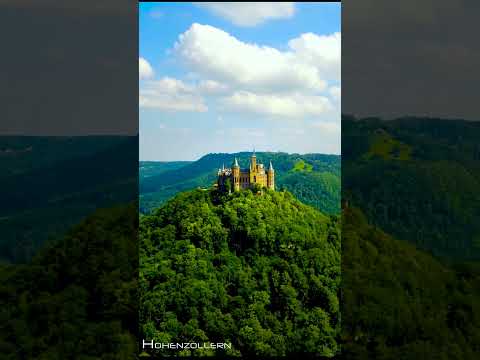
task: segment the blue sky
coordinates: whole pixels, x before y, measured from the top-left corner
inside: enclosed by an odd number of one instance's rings
[[[140,57],[139,62],[140,100],[140,160],[195,160],[210,152],[262,151],[340,153],[340,3],[335,3],[140,3]]]

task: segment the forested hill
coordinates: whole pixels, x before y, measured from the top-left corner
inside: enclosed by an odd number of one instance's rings
[[[339,155],[309,154],[296,154],[257,152],[257,161],[267,165],[271,160],[275,170],[276,189],[286,188],[304,203],[311,205],[325,213],[332,214],[338,214],[340,210],[340,180],[341,160]],[[216,171],[224,164],[229,167],[236,156],[242,168],[247,168],[252,152],[241,152],[233,154],[218,153],[205,155],[197,161],[184,163],[178,162],[168,163],[140,162],[140,206],[141,212],[146,213],[159,206],[176,194],[181,191],[202,187],[210,188],[216,179]]]
[[[348,359],[478,359],[480,351],[478,347],[480,336],[480,265],[472,263],[448,267],[429,254],[419,250],[409,243],[395,239],[377,227],[369,224],[362,212],[356,208],[348,208],[343,211],[342,246],[342,355]]]
[[[46,241],[61,238],[68,229],[99,208],[137,200],[138,170],[138,138],[134,136],[90,136],[66,137],[0,136],[0,186],[2,190],[2,197],[0,203],[0,261],[15,263],[27,262]]]
[[[0,264],[0,305],[2,309],[2,325],[0,329],[0,358],[13,360],[28,359],[134,359],[137,353],[138,311],[137,303],[138,245],[136,241],[138,229],[138,218],[137,205],[124,206],[97,211],[74,227],[53,245],[47,245],[27,264]]]
[[[369,220],[397,238],[413,242],[417,246],[441,256],[453,257],[457,259],[480,259],[480,171],[480,123],[457,120],[447,120],[423,118],[403,118],[386,122],[376,118],[360,119],[344,117],[342,121],[342,176],[342,192],[344,197],[349,199],[363,210]]]
[[[245,190],[230,195],[211,190],[194,190],[179,194],[151,214],[140,217],[140,320],[142,337],[160,342],[232,342],[233,349],[224,354],[228,356],[238,355],[258,357],[309,354],[332,356],[340,350],[337,341],[340,329],[339,297],[340,275],[340,225],[337,217],[324,215],[312,207],[303,204],[287,191],[268,191],[263,195]],[[211,351],[199,350],[195,354],[214,355]],[[164,350],[160,355],[169,355],[169,350]],[[181,355],[191,355],[187,349]]]

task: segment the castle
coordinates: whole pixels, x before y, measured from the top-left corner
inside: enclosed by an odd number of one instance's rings
[[[236,158],[233,163],[231,168],[225,168],[224,166],[218,170],[218,175],[217,186],[221,189],[226,189],[229,183],[229,190],[238,191],[241,189],[249,188],[257,184],[263,188],[264,187],[273,190],[275,189],[274,169],[270,160],[269,169],[267,171],[262,163],[257,164],[255,152],[253,152],[248,169],[241,169]]]

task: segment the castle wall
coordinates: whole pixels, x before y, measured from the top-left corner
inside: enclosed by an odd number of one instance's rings
[[[257,184],[262,187],[266,187],[270,189],[274,189],[274,174],[273,170],[266,171],[263,164],[257,164],[254,155],[252,158],[249,169],[240,169],[238,164],[230,169],[225,169],[219,170],[217,183],[219,187],[224,188],[229,179],[231,186],[231,190],[236,191],[249,188],[254,184]]]

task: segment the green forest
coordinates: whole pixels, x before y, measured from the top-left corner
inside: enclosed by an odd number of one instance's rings
[[[478,240],[480,233],[480,205],[478,193],[480,174],[479,124],[467,121],[409,117],[387,121],[377,118],[356,119],[350,116],[343,116],[342,124],[342,196],[344,203],[342,226],[342,357],[356,359],[479,359],[480,352],[480,272]]]
[[[2,186],[10,189],[0,207],[2,263],[0,267],[0,357],[7,359],[138,359],[140,338],[158,341],[232,342],[232,349],[215,353],[211,350],[183,351],[179,355],[204,355],[264,357],[273,356],[307,357],[311,355],[357,359],[478,359],[480,355],[480,230],[479,226],[480,128],[478,124],[455,120],[408,118],[386,122],[376,118],[360,119],[345,117],[342,124],[342,195],[346,205],[339,216],[340,164],[339,156],[275,154],[274,166],[281,181],[277,192],[249,190],[228,195],[210,189],[217,166],[230,163],[233,154],[210,154],[195,162],[140,163],[141,214],[138,218],[138,205],[111,207],[116,203],[131,200],[133,179],[124,161],[136,162],[131,150],[138,147],[135,139],[2,138],[0,162],[5,170],[0,176]],[[261,162],[268,163],[272,153],[256,154]],[[248,164],[249,153],[242,153],[241,166]],[[155,355],[172,355],[168,349]],[[120,181],[109,186],[112,176]],[[109,208],[94,211],[100,205]]]
[[[138,222],[137,204],[99,210],[74,227],[55,244],[46,246],[27,264],[0,264],[0,358],[7,360],[33,359],[44,360],[78,359],[85,360],[133,360],[138,353],[137,331],[138,321],[138,244],[132,240],[137,238]]]
[[[340,214],[340,183],[341,171],[340,156],[336,155],[312,154],[296,154],[257,152],[257,162],[267,164],[272,161],[275,171],[276,188],[288,190],[304,203],[310,205],[327,214]],[[160,206],[179,192],[201,187],[210,188],[215,181],[218,168],[231,165],[235,157],[237,157],[241,167],[248,167],[251,154],[249,151],[232,154],[219,153],[206,155],[194,162],[140,162],[140,211],[146,214]]]
[[[267,191],[263,194],[248,190],[229,195],[213,190],[195,190],[181,193],[153,212],[140,218],[140,276],[139,280],[141,337],[159,342],[232,342],[232,350],[221,350],[196,350],[195,355],[250,356],[278,356],[308,354],[332,356],[339,352],[340,316],[339,300],[340,282],[340,230],[339,217],[324,215],[317,210],[300,202],[288,191]],[[172,350],[159,350],[158,355],[168,355]],[[183,350],[182,355],[188,356],[190,350]]]
[[[462,359],[479,359],[480,348],[480,263],[464,263],[448,266],[429,254],[418,250],[411,244],[393,238],[371,223],[358,208],[348,208],[343,211],[342,244],[342,355],[347,359]]]
[[[422,118],[404,118],[388,121],[375,118],[359,119],[345,116],[342,122],[342,141],[345,145],[342,149],[342,196],[360,207],[370,221],[397,238],[411,242],[419,248],[430,252],[434,255],[459,260],[480,260],[480,174],[480,124],[475,122]]]

